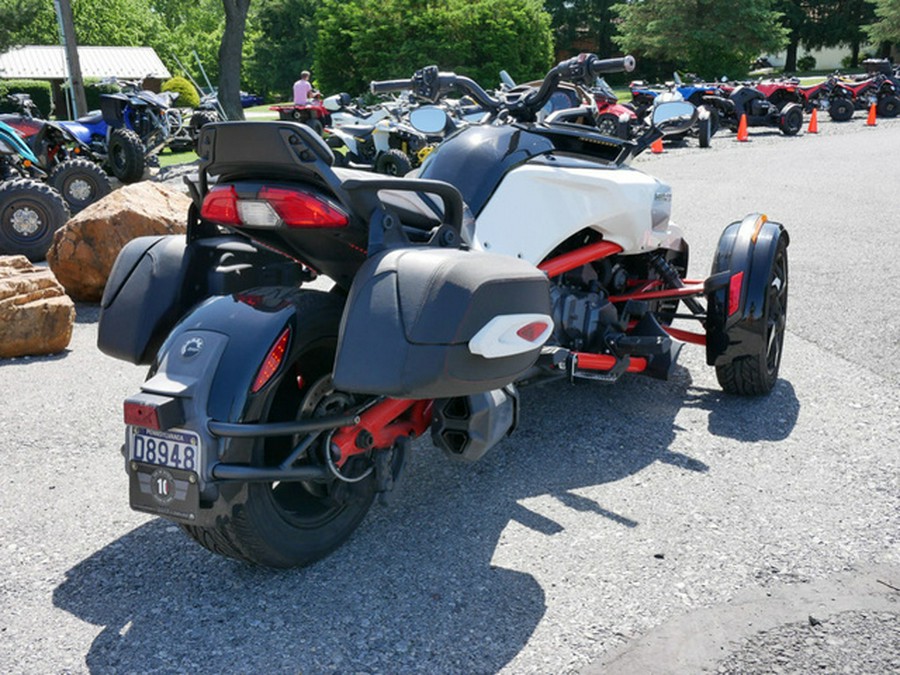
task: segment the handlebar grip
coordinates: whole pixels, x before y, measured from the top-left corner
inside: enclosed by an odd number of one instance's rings
[[[634,57],[629,55],[620,58],[602,59],[598,59],[591,64],[591,70],[594,75],[599,75],[603,73],[631,72],[635,69],[636,63]]]
[[[370,81],[370,91],[373,95],[378,94],[404,90],[413,88],[413,83],[411,79],[398,79],[400,80]]]

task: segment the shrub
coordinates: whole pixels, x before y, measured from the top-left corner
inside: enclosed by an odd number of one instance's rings
[[[816,60],[811,54],[806,54],[798,59],[796,64],[799,71],[810,71],[815,70],[816,66]]]
[[[169,91],[177,92],[179,95],[174,104],[178,107],[185,107],[196,108],[200,102],[199,94],[193,84],[183,77],[177,76],[166,81],[161,88],[162,92]]]
[[[16,105],[6,99],[9,94],[24,93],[29,95],[42,115],[49,116],[53,110],[51,90],[51,86],[48,81],[36,80],[0,80],[0,112],[16,112]]]

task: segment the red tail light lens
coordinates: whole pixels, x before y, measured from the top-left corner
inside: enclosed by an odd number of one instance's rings
[[[256,393],[267,384],[278,370],[287,352],[290,334],[290,328],[286,328],[276,341],[267,355],[257,375],[251,388],[252,393]]]
[[[274,227],[279,225],[278,219],[289,227],[300,228],[334,228],[347,226],[349,219],[347,214],[321,198],[305,192],[275,187],[262,187],[254,199],[239,199],[235,186],[223,185],[212,188],[205,198],[201,210],[201,217],[209,221],[225,225],[260,227]]]
[[[347,215],[327,202],[308,193],[273,187],[263,187],[258,194],[258,199],[268,201],[288,227],[309,228],[324,228],[343,227],[347,225],[349,220]]]
[[[236,189],[232,186],[216,186],[205,196],[201,210],[201,217],[206,220],[220,224],[229,225],[240,225],[241,221],[238,212],[237,203],[238,199]]]

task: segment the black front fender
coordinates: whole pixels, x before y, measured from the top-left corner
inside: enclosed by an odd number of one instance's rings
[[[760,353],[760,344],[766,337],[766,318],[764,312],[768,281],[780,242],[789,243],[789,236],[783,225],[769,220],[761,214],[752,214],[727,226],[721,235],[710,275],[721,281],[707,292],[708,307],[707,326],[707,364],[722,365],[740,357]]]

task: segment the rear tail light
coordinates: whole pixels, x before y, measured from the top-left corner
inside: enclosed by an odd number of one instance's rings
[[[293,228],[334,228],[347,226],[349,220],[347,214],[326,200],[306,192],[284,188],[263,186],[252,199],[240,197],[234,185],[222,185],[212,188],[205,198],[201,210],[201,218],[218,224],[264,228],[274,228],[283,224]]]
[[[259,370],[251,388],[252,393],[256,393],[267,384],[279,369],[287,352],[290,334],[290,328],[286,328],[275,342],[269,351]]]

